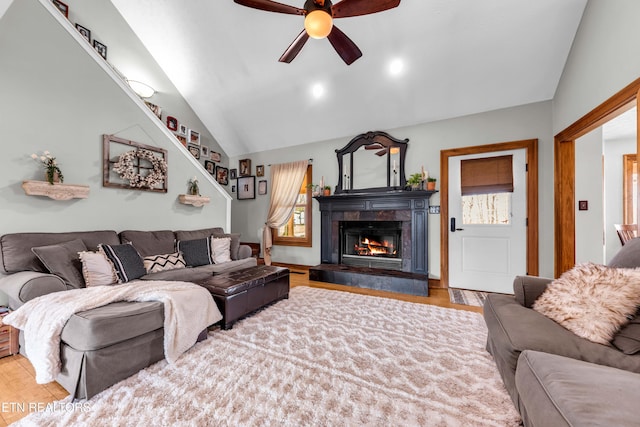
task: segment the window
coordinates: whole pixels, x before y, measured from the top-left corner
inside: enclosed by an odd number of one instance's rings
[[[511,204],[511,193],[492,193],[490,194],[482,194],[462,196],[462,201],[463,207],[462,211],[463,215],[463,224],[473,225],[484,224],[501,224],[506,225],[510,224]]]
[[[273,231],[273,245],[293,246],[312,247],[312,197],[310,184],[312,183],[312,165],[309,165],[299,193],[293,213],[287,224]]]

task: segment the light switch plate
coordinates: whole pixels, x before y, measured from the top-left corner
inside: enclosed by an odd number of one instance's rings
[[[429,206],[429,214],[440,214],[440,206],[438,205],[434,206]]]
[[[586,200],[580,200],[579,203],[579,210],[584,211],[588,210],[588,201]]]

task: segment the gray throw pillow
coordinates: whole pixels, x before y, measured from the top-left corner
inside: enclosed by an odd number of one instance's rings
[[[640,238],[635,238],[628,241],[607,264],[609,267],[624,268],[635,268],[640,267]]]
[[[201,238],[203,239],[185,240],[179,240],[177,243],[177,250],[182,253],[182,254],[187,266],[194,267],[205,265],[213,264],[213,261],[211,247],[211,242],[210,238]]]
[[[640,309],[631,319],[629,323],[622,327],[614,337],[612,341],[613,345],[625,354],[632,355],[640,352]]]
[[[32,251],[46,267],[50,273],[60,277],[65,283],[65,284],[74,288],[81,288],[86,286],[82,274],[82,265],[78,253],[88,250],[82,240],[77,239],[71,241],[58,244],[38,247],[32,247]]]
[[[107,257],[113,264],[120,282],[124,283],[141,277],[147,273],[141,256],[132,244],[126,243],[127,244],[115,245],[99,245],[100,250],[104,252]]]

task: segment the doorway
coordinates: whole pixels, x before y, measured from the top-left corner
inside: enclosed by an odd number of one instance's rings
[[[526,220],[527,224],[526,231],[526,274],[538,275],[538,164],[538,139],[500,143],[478,146],[459,148],[441,151],[440,160],[441,188],[440,200],[441,204],[441,221],[440,226],[441,248],[441,276],[440,283],[441,287],[450,287],[450,263],[449,256],[450,234],[450,226],[449,197],[450,193],[449,170],[449,159],[456,156],[489,154],[504,151],[524,149],[526,164]]]
[[[576,217],[575,172],[575,148],[577,139],[637,105],[640,91],[640,77],[554,137],[554,225],[555,229],[554,262],[555,277],[572,268],[576,262],[575,236]],[[640,143],[636,140],[636,153]],[[640,108],[635,112],[640,115]]]

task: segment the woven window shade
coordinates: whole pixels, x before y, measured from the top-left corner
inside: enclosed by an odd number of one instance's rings
[[[461,161],[461,195],[467,195],[513,192],[513,184],[512,155],[485,158],[464,160]]]

